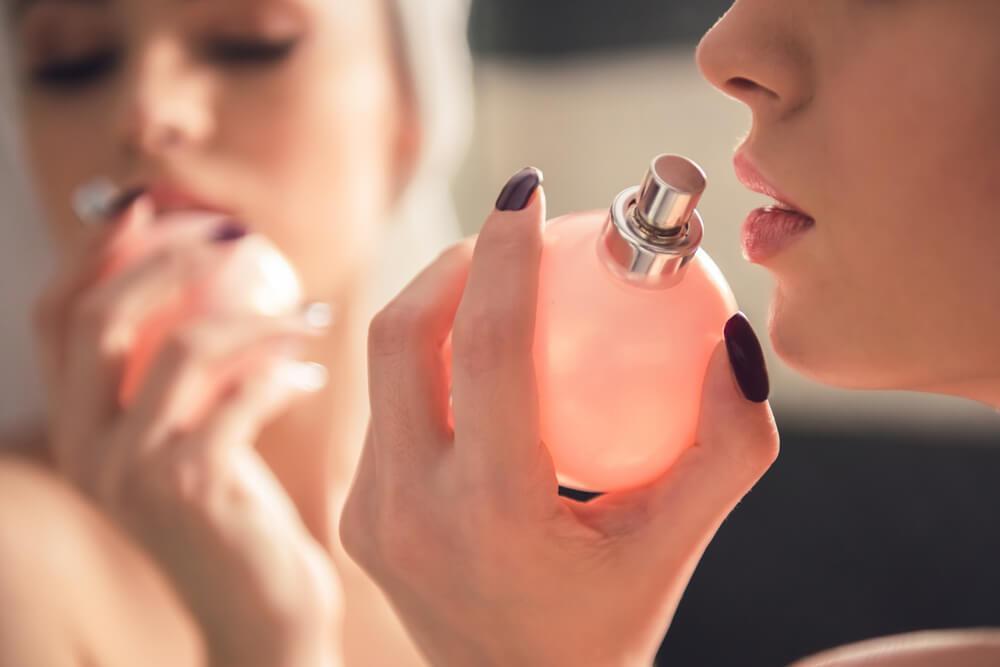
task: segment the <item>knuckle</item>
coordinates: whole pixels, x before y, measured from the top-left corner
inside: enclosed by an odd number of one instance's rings
[[[418,556],[422,550],[420,541],[416,533],[417,527],[411,522],[394,521],[378,523],[375,533],[379,555],[378,564],[390,574],[403,575],[412,572],[419,567]]]
[[[498,220],[498,224],[486,224],[478,237],[478,251],[488,252],[492,255],[502,260],[506,259],[515,260],[523,258],[526,253],[531,253],[541,248],[542,238],[539,229],[531,225],[517,224],[504,224]]]
[[[374,358],[397,356],[406,350],[421,327],[421,323],[424,317],[422,308],[406,305],[396,300],[384,308],[373,318],[369,327],[368,346],[370,356]]]
[[[210,501],[215,490],[210,472],[199,458],[179,453],[172,447],[168,446],[135,455],[127,469],[122,471],[118,484],[121,502],[141,506],[152,504],[170,507],[184,506],[191,507],[203,507]]]
[[[454,530],[467,548],[486,555],[500,553],[509,541],[504,537],[513,533],[506,528],[510,520],[509,502],[505,502],[499,499],[497,494],[481,493],[478,498],[471,499],[454,517]]]
[[[204,514],[214,514],[224,501],[223,497],[228,490],[214,470],[199,456],[172,456],[157,472],[156,476],[159,481],[159,489],[170,505],[175,505]]]
[[[390,572],[401,572],[412,566],[411,557],[419,548],[414,532],[419,522],[406,505],[397,494],[386,494],[375,513],[374,520],[368,530],[368,540],[372,543],[367,547],[378,554],[377,560],[380,565]],[[363,530],[362,526],[357,528]]]
[[[734,451],[734,457],[738,466],[746,471],[755,481],[765,474],[777,459],[780,451],[780,439],[777,427],[772,419],[765,424],[761,424],[759,428],[752,430],[746,434],[746,440]]]
[[[436,261],[445,263],[458,262],[468,263],[471,259],[474,252],[475,242],[475,237],[471,237],[450,245],[440,252]]]
[[[169,246],[160,249],[153,254],[150,258],[150,267],[154,270],[179,271],[184,271],[192,269],[197,265],[197,260],[199,253],[190,251],[182,247]]]
[[[208,486],[206,476],[203,469],[189,458],[177,457],[168,464],[164,466],[160,478],[163,486],[170,496],[188,505],[198,505],[206,498]]]
[[[453,338],[453,358],[455,363],[469,373],[478,374],[489,372],[500,368],[511,355],[512,338],[508,330],[509,320],[496,310],[478,309],[478,312],[465,311],[455,324]]]
[[[198,358],[201,347],[201,336],[199,331],[192,327],[184,327],[171,332],[164,341],[161,354],[166,364],[172,367],[178,367],[190,364]]]
[[[341,542],[346,553],[359,564],[367,568],[374,564],[374,552],[369,530],[362,511],[360,500],[353,491],[348,498],[342,511],[339,527],[339,531]]]
[[[773,465],[779,456],[780,450],[780,436],[776,425],[772,421],[761,435],[759,446],[757,447],[758,453],[757,459],[759,464],[764,472]]]

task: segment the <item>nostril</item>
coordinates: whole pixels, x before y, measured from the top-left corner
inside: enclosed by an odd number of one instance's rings
[[[727,86],[737,92],[747,91],[751,91],[759,87],[759,86],[750,80],[742,77],[735,77],[727,80]]]
[[[743,77],[732,77],[726,81],[726,91],[733,96],[737,98],[745,101],[752,95],[762,93],[768,97],[777,99],[778,95],[774,91],[750,79]]]

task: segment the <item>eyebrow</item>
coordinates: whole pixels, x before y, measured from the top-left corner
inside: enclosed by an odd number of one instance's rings
[[[46,3],[53,4],[78,5],[91,6],[101,6],[109,4],[109,0],[10,0],[8,3],[7,14],[10,19],[16,21],[27,11],[33,6]]]

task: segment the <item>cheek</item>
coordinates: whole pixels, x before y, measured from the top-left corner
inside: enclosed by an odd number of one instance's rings
[[[22,136],[24,140],[24,154],[31,181],[43,210],[52,235],[61,243],[69,241],[79,227],[71,206],[72,194],[78,186],[102,173],[106,173],[108,145],[93,129],[101,126],[85,120],[69,122],[64,113],[53,113],[53,107],[35,108],[29,105],[22,110]]]
[[[1000,50],[991,40],[975,40],[972,28],[952,25],[940,35],[929,29],[910,29],[902,39],[885,39],[870,51],[858,55],[831,81],[832,97],[842,100],[830,118],[831,144],[837,147],[833,165],[835,181],[843,184],[847,196],[828,201],[841,219],[852,216],[864,223],[851,229],[883,257],[885,283],[933,294],[955,286],[951,280],[940,281],[940,271],[980,258],[985,240],[993,247],[1000,238],[996,225],[984,225],[982,221],[995,219],[1000,203],[1000,80],[995,73]],[[924,39],[934,33],[936,40]]]
[[[261,113],[266,113],[268,131],[252,136],[253,154],[247,163],[258,191],[252,195],[251,211],[260,216],[262,231],[268,234],[293,258],[306,283],[307,292],[319,299],[342,289],[363,270],[385,223],[396,164],[392,164],[392,130],[386,110],[393,101],[385,89],[368,82],[316,75],[308,85],[295,87]]]
[[[858,67],[843,67],[827,83],[814,130],[821,137],[825,200],[818,208],[823,215],[812,247],[783,259],[776,269],[779,285],[772,317],[772,336],[778,354],[804,373],[835,385],[871,388],[912,388],[976,372],[998,361],[983,333],[1000,327],[1000,284],[995,280],[996,248],[1000,247],[1000,226],[994,223],[1000,203],[1000,86],[987,85],[995,54],[958,49],[951,57],[938,50],[921,55],[900,50],[857,57]],[[862,63],[886,63],[886,69],[873,72]]]

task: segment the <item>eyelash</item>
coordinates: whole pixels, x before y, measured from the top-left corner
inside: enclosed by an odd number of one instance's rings
[[[118,65],[120,59],[118,52],[111,50],[104,50],[77,59],[56,61],[39,66],[32,73],[31,77],[32,81],[40,85],[63,89],[73,88],[96,79],[108,73]]]
[[[298,39],[293,39],[282,41],[224,40],[208,44],[203,52],[207,58],[223,64],[238,65],[270,64],[280,62],[287,58],[298,44]]]
[[[36,67],[31,74],[32,81],[38,85],[55,89],[68,90],[83,87],[98,80],[113,71],[120,64],[121,56],[119,51],[109,49],[93,53],[76,59],[52,62]],[[199,52],[208,61],[232,68],[275,65],[287,59],[295,49],[300,40],[297,38],[283,41],[221,40],[207,44]]]

